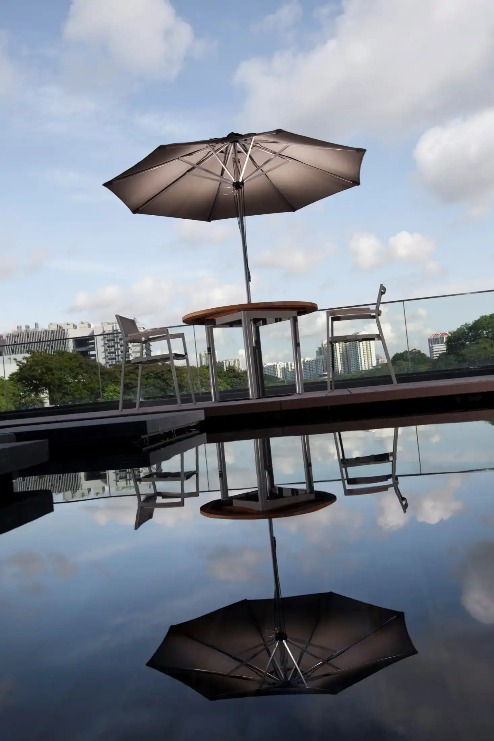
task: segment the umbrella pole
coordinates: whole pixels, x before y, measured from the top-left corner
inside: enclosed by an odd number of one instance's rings
[[[237,215],[237,219],[241,238],[243,259],[247,303],[252,303],[250,287],[251,277],[248,263],[247,242],[245,216],[244,185],[242,181],[233,182],[235,204]]]

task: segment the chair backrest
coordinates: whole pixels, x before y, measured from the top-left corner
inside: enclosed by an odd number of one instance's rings
[[[128,335],[138,333],[139,329],[135,320],[135,319],[126,318],[120,315],[116,315],[116,319],[119,326],[121,332],[124,337],[127,337]]]
[[[382,297],[386,292],[386,287],[382,284],[380,284],[378,295],[376,303],[376,313],[378,313],[380,309],[380,305],[382,298]]]

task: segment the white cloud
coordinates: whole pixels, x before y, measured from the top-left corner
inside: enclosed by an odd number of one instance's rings
[[[212,244],[216,245],[224,242],[231,236],[231,229],[230,225],[219,223],[210,223],[188,220],[180,220],[175,225],[175,230],[181,242],[186,245],[201,247]]]
[[[316,250],[299,248],[288,245],[266,250],[257,257],[254,262],[255,266],[270,268],[280,271],[284,275],[297,275],[310,272],[324,261],[328,257],[328,253],[321,250]]]
[[[383,244],[375,235],[369,234],[356,234],[351,238],[350,247],[355,265],[362,270],[367,270],[379,266],[384,260],[385,249]]]
[[[269,567],[269,563],[265,551],[249,547],[234,548],[225,546],[214,551],[208,558],[208,573],[215,578],[221,581],[240,583],[255,581],[255,582],[264,581],[266,571]]]
[[[252,262],[257,267],[263,267],[276,270],[286,277],[303,273],[308,273],[335,254],[336,248],[330,241],[325,234],[312,231],[304,222],[294,222],[290,227],[286,227],[275,238],[275,245],[259,254]]]
[[[401,133],[418,125],[433,124],[447,116],[473,110],[494,100],[494,89],[491,83],[494,64],[494,4],[489,0],[348,0],[342,4],[340,14],[327,28],[319,30],[323,37],[309,49],[304,38],[298,48],[275,52],[269,57],[249,58],[240,64],[235,77],[237,84],[243,88],[246,102],[240,119],[254,130],[273,127],[273,115],[287,127],[324,136],[330,127],[332,132],[345,132],[372,129],[380,134],[391,129]]]
[[[0,255],[0,280],[7,280],[14,276],[17,271],[19,267],[19,263],[17,258],[11,255]]]
[[[251,27],[254,32],[283,32],[290,28],[302,18],[302,7],[298,0],[291,0],[280,6],[277,10],[272,13],[267,15],[255,23]]]
[[[388,264],[392,261],[410,263],[418,263],[424,266],[427,272],[436,272],[438,264],[429,259],[430,253],[436,249],[436,244],[431,238],[415,232],[401,231],[384,242],[374,235],[369,233],[354,234],[350,242],[350,246],[355,266],[362,270],[369,270],[384,264]]]
[[[87,48],[89,57],[96,52],[118,69],[142,78],[173,80],[183,65],[185,57],[192,49],[194,35],[191,26],[180,18],[168,0],[76,0],[72,0],[63,31],[64,38],[68,41],[80,43]]]
[[[92,320],[99,321],[103,317],[110,318],[119,313],[143,319],[159,316],[162,325],[164,316],[168,325],[180,324],[183,315],[191,310],[238,303],[239,297],[244,295],[244,288],[236,284],[222,283],[219,278],[208,274],[200,274],[179,285],[173,278],[159,278],[149,275],[142,278],[129,286],[113,284],[101,287],[92,292],[82,290],[77,293],[72,304],[67,310],[72,313],[83,314]]]
[[[494,542],[479,543],[469,555],[463,567],[462,589],[462,603],[472,617],[484,624],[494,624]]]
[[[422,262],[427,260],[429,253],[435,249],[435,245],[433,240],[420,234],[402,231],[388,239],[390,254],[394,259],[412,262]]]
[[[494,171],[492,165],[494,157],[494,108],[490,108],[467,118],[456,119],[444,125],[431,128],[422,135],[414,150],[419,176],[426,187],[437,197],[447,203],[466,203],[472,213],[481,213],[491,206],[494,198]]]

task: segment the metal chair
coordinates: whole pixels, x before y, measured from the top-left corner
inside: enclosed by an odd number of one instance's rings
[[[119,315],[115,315],[123,338],[122,362],[119,411],[123,409],[125,367],[127,360],[127,352],[129,345],[135,344],[140,346],[140,352],[138,356],[129,358],[130,364],[138,364],[138,381],[137,388],[136,409],[140,408],[140,399],[142,372],[143,365],[151,363],[168,362],[171,369],[177,403],[182,404],[175,365],[175,360],[185,360],[191,395],[193,404],[195,399],[191,372],[184,333],[170,333],[169,329],[165,327],[147,329],[149,330],[139,329],[135,320]],[[168,348],[168,353],[156,355],[146,355],[147,345],[156,341],[166,341]],[[182,339],[183,352],[179,353],[172,350],[171,340]]]
[[[350,458],[346,456],[341,432],[334,433],[335,443],[343,490],[345,496],[369,494],[383,492],[393,488],[404,513],[408,510],[408,501],[400,492],[396,467],[398,442],[398,428],[394,428],[392,451]],[[349,473],[348,468],[370,466],[374,474],[363,476],[353,476]],[[375,474],[375,466],[387,465],[391,464],[391,472]]]
[[[386,291],[385,285],[381,284],[379,290],[375,308],[365,307],[354,307],[326,310],[326,331],[327,373],[327,390],[335,390],[335,348],[340,343],[350,343],[379,340],[382,344],[393,384],[397,382],[383,333],[380,319],[381,313],[380,306],[382,298]],[[371,319],[375,320],[377,327],[377,333],[365,333],[341,335],[334,335],[334,323],[341,321],[362,320]]]
[[[183,507],[185,498],[199,497],[199,447],[195,448],[195,469],[185,470],[185,453],[180,453],[180,471],[164,471],[161,463],[148,467],[148,473],[144,474],[139,470],[131,469],[132,477],[137,499],[137,509],[135,525],[136,530],[144,523],[152,519],[155,509],[179,507]],[[164,482],[180,482],[180,492],[158,490],[157,484]],[[193,490],[185,491],[185,483],[195,478],[195,486]],[[141,493],[140,484],[151,486],[151,493]],[[158,499],[165,500],[158,503]]]

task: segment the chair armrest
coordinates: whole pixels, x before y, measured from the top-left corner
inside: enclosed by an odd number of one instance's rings
[[[157,339],[165,339],[168,337],[172,338],[177,335],[170,334],[167,328],[163,327],[161,328],[154,328],[146,330],[143,330],[137,333],[133,333],[126,336],[126,340],[130,342],[141,342],[146,340],[151,341]]]

